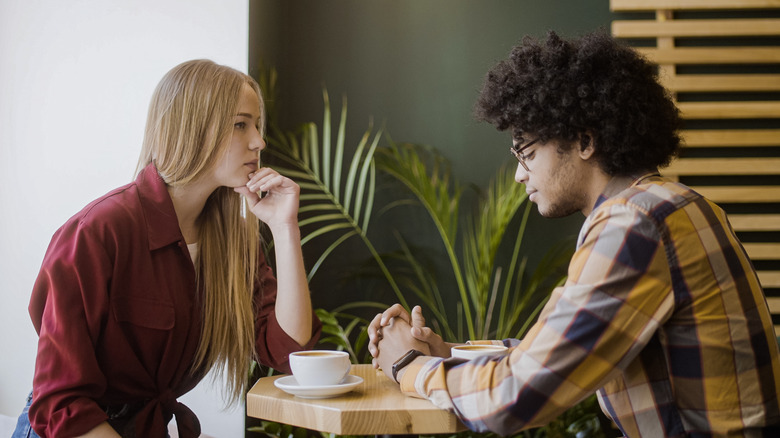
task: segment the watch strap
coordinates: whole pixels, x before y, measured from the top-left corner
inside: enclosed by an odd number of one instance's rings
[[[392,365],[392,376],[396,383],[400,383],[398,381],[397,375],[399,371],[410,363],[416,358],[425,354],[415,349],[411,349],[404,355],[399,359]]]

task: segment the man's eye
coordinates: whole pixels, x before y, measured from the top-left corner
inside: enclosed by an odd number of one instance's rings
[[[533,159],[534,155],[534,151],[532,151],[525,155],[524,154],[524,158],[525,160],[529,160]]]

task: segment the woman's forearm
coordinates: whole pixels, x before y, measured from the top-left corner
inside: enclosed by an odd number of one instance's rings
[[[79,438],[122,438],[107,422],[103,422]]]
[[[308,342],[311,336],[312,316],[312,306],[302,254],[300,236],[300,230],[297,225],[272,229],[276,259],[277,294],[276,307],[276,317],[282,329],[293,339],[302,345]]]

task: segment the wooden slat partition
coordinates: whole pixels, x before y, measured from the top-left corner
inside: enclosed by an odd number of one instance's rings
[[[654,14],[632,14],[631,18],[612,21],[612,32],[615,37],[643,41],[638,50],[659,66],[659,78],[675,99],[687,127],[681,132],[684,146],[680,157],[661,173],[687,184],[723,207],[729,214],[729,220],[758,271],[760,281],[767,295],[777,334],[780,336],[780,0],[610,0],[611,9],[616,12],[645,12]],[[656,42],[646,48],[648,40]]]

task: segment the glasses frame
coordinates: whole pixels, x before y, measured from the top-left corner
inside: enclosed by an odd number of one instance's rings
[[[525,161],[526,158],[522,152],[524,150],[537,143],[541,139],[537,138],[531,141],[530,141],[521,147],[514,145],[510,148],[510,152],[518,161],[525,170],[527,172],[531,172],[527,165]]]

